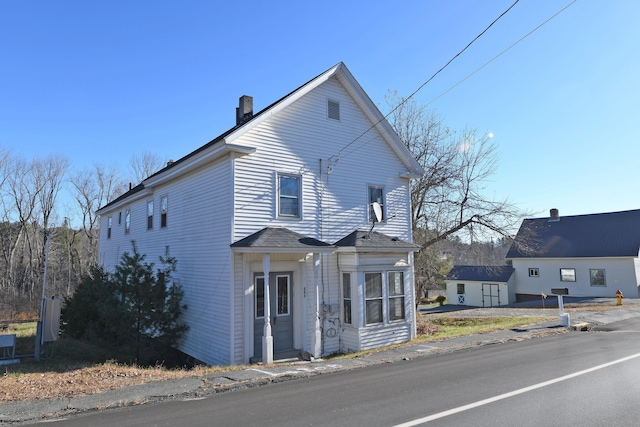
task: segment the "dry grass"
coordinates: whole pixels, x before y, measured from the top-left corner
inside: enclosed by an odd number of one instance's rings
[[[8,371],[0,380],[0,402],[19,401],[41,399],[66,398],[98,393],[122,387],[156,381],[202,375],[205,368],[189,370],[168,370],[160,367],[156,368],[143,368],[112,363],[105,363],[97,365],[63,372],[29,373],[9,373],[9,366],[3,366]]]
[[[20,364],[0,365],[0,402],[20,401],[40,399],[66,398],[98,393],[123,387],[156,381],[203,376],[222,370],[241,369],[237,367],[207,367],[201,366],[189,369],[169,369],[163,366],[145,367],[120,364],[108,360],[108,355],[104,350],[81,341],[61,338],[54,345],[54,355],[48,360],[37,361],[30,357],[23,357]],[[11,324],[6,333],[17,333],[17,348],[16,355],[33,355],[35,344],[35,324]]]
[[[501,330],[517,328],[524,326],[538,323],[552,319],[552,317],[540,316],[500,317],[450,317],[438,317],[423,321],[420,327],[423,333],[419,335],[418,339],[422,341],[432,341],[461,336],[486,333]]]

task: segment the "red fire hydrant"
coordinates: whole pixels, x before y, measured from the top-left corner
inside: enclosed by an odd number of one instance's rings
[[[622,305],[622,298],[624,298],[622,292],[619,290],[617,290],[616,293],[617,304],[615,305]]]

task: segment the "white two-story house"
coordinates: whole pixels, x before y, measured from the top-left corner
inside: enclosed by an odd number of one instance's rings
[[[304,351],[316,358],[338,352],[351,352],[410,340],[415,334],[413,253],[419,248],[411,242],[410,180],[423,170],[343,63],[338,64],[257,113],[253,113],[253,98],[241,96],[234,127],[186,156],[173,162],[98,211],[100,219],[99,261],[110,271],[118,264],[123,253],[131,250],[131,240],[151,263],[168,254],[178,260],[175,281],[182,287],[187,308],[182,319],[190,327],[178,349],[207,364],[240,364],[259,359],[266,363]]]

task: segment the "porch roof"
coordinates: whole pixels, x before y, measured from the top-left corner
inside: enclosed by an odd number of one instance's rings
[[[332,245],[321,241],[295,232],[283,227],[269,226],[231,244],[232,251],[237,252],[270,253],[306,253],[333,252],[336,248]]]
[[[375,231],[363,230],[356,230],[333,244],[342,252],[418,252],[421,246],[404,241],[396,237],[392,237]]]

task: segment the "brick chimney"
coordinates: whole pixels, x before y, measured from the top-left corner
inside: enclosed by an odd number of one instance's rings
[[[549,221],[559,221],[559,210],[555,208],[551,208],[553,209],[550,209],[550,216]]]
[[[240,125],[244,123],[250,119],[253,115],[253,98],[250,96],[244,95],[239,98],[239,106],[236,110],[236,125]]]

